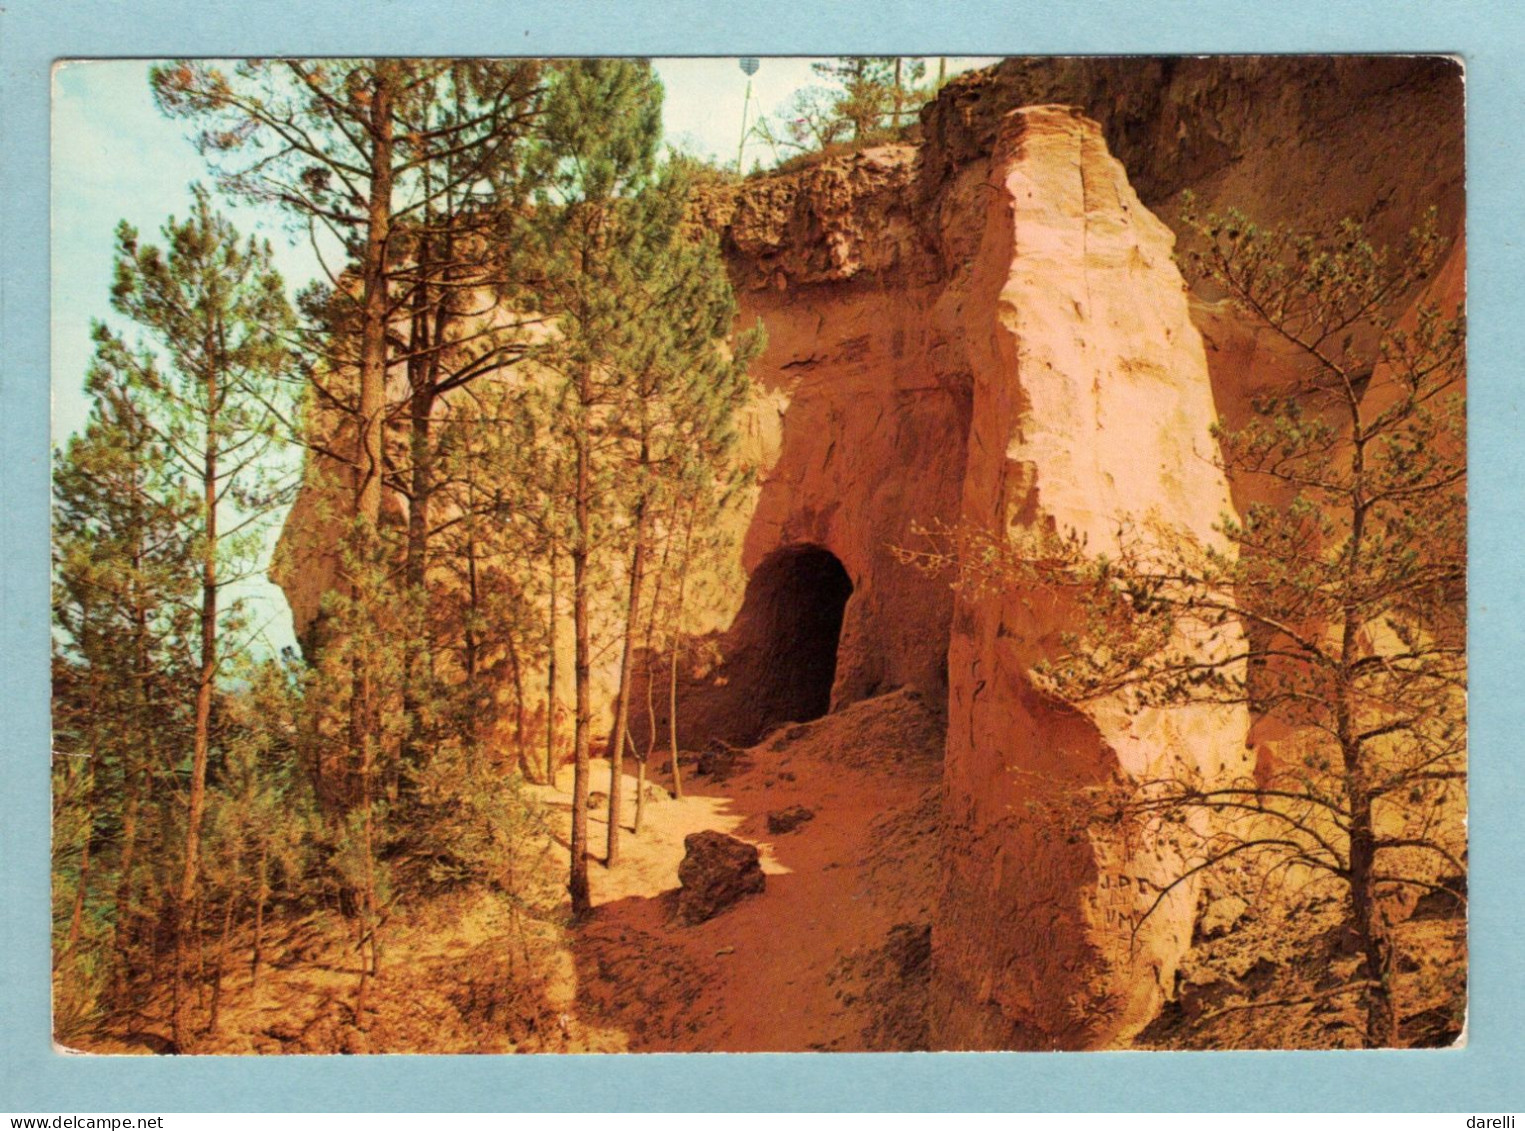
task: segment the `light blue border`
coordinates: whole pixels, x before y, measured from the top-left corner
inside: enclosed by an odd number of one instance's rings
[[[1511,0],[1136,2],[1045,3],[749,2],[562,0],[553,7],[499,0],[137,0],[5,0],[0,8],[0,255],[0,542],[5,556],[0,585],[0,1046],[0,1111],[527,1110],[1505,1110],[1525,1107],[1525,695],[1522,690],[1521,360],[1525,107],[1525,9]],[[57,57],[264,54],[881,54],[1188,53],[1272,51],[1447,51],[1467,62],[1471,351],[1473,988],[1469,1047],[1459,1051],[1358,1054],[1074,1054],[216,1059],[74,1058],[48,1048],[47,801],[48,75]]]

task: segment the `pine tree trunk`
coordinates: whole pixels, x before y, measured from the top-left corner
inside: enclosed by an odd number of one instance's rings
[[[659,739],[655,710],[655,679],[656,665],[655,654],[656,624],[661,612],[664,586],[667,578],[669,561],[676,536],[676,522],[681,502],[675,497],[667,526],[667,535],[662,541],[662,553],[655,572],[655,584],[647,622],[643,647],[646,669],[646,703],[648,727],[648,742],[643,762],[649,762],[655,756]]]
[[[481,644],[474,626],[476,616],[472,616],[468,621],[464,636],[466,682],[476,694],[475,684],[479,675]],[[478,567],[475,540],[468,535],[466,546],[467,570],[467,591],[468,608],[474,615],[480,602]],[[475,737],[475,724],[473,720],[473,737]]]
[[[641,830],[645,806],[647,782],[647,761],[636,748],[634,741],[627,733],[627,739],[630,744],[631,753],[637,764],[636,803],[632,830],[633,834],[639,836]]]
[[[585,368],[580,376],[578,394],[584,415],[577,423],[574,501],[575,538],[572,550],[573,580],[575,717],[574,722],[574,775],[570,848],[570,893],[573,916],[584,917],[591,909],[587,854],[589,771],[591,734],[590,675],[591,661],[589,572],[591,533],[591,440],[586,412],[592,400],[591,375]]]
[[[257,988],[260,978],[263,950],[264,909],[268,894],[268,840],[262,840],[256,882],[253,935],[250,962],[250,978],[251,988]]]
[[[686,521],[683,548],[680,558],[678,579],[673,617],[669,681],[669,732],[671,767],[674,783],[674,797],[679,800],[683,798],[678,736],[677,691],[683,605],[694,521],[694,510],[691,509]]]
[[[549,602],[547,629],[547,644],[546,739],[546,781],[554,786],[556,771],[557,645],[558,590],[558,556],[556,543],[553,537],[549,545]]]
[[[427,610],[427,577],[435,461],[432,425],[451,310],[438,288],[431,287],[437,265],[433,239],[426,234],[419,239],[411,306],[408,370],[410,397],[410,498],[405,577],[410,596]],[[410,633],[404,644],[403,710],[408,721],[402,753],[402,781],[405,788],[413,787],[412,779],[427,765],[428,754],[421,723],[423,693],[419,689],[433,683],[434,649],[426,611],[417,637]],[[447,266],[452,254],[452,241],[446,237],[443,253]],[[426,210],[425,227],[435,223]]]
[[[1371,798],[1359,795],[1354,801],[1350,834],[1350,888],[1351,916],[1369,984],[1364,995],[1366,1003],[1366,1046],[1372,1048],[1389,1048],[1398,1046],[1397,1016],[1393,999],[1390,954],[1376,906],[1376,891],[1373,877],[1376,839],[1373,826]]]
[[[369,136],[370,179],[361,269],[362,303],[359,367],[359,430],[357,517],[373,529],[380,517],[383,465],[383,434],[386,396],[387,340],[390,299],[387,286],[387,253],[391,238],[393,182],[395,64],[385,59],[377,62],[367,131]]]
[[[410,373],[410,380],[417,381],[410,399],[410,447],[411,477],[405,577],[409,601],[425,602],[433,448],[431,431],[434,395],[426,373]],[[403,642],[402,710],[406,721],[402,746],[399,788],[404,799],[415,796],[417,774],[424,768],[425,756],[422,735],[422,696],[419,689],[429,648],[426,614],[419,622],[422,633],[408,632]],[[422,359],[411,359],[410,368],[423,368]],[[415,316],[415,325],[426,322],[425,318]]]
[[[1368,756],[1359,732],[1361,724],[1355,674],[1364,626],[1359,590],[1365,557],[1363,541],[1370,504],[1363,494],[1366,486],[1366,438],[1362,424],[1360,398],[1347,386],[1347,407],[1350,417],[1350,532],[1342,565],[1340,656],[1336,677],[1335,730],[1342,759],[1343,783],[1349,808],[1349,888],[1351,920],[1366,967],[1367,1047],[1393,1047],[1398,1043],[1397,1020],[1392,995],[1389,956],[1376,904],[1375,860],[1376,844]]]
[[[379,975],[379,943],[377,938],[379,914],[378,891],[375,864],[376,855],[373,784],[375,775],[374,756],[374,739],[369,737],[364,745],[364,757],[362,766],[363,814],[362,826],[364,861],[363,919],[370,958],[369,967],[370,977]],[[362,969],[365,964],[362,955]]]
[[[474,749],[480,747],[482,722],[488,704],[483,700],[491,694],[490,690],[485,693],[478,686],[483,645],[476,628],[481,600],[481,583],[475,537],[468,532],[466,543],[468,596],[468,616],[465,631],[465,659],[466,681],[469,694],[470,713],[467,723],[469,741]]]
[[[207,414],[202,481],[203,492],[200,633],[200,662],[194,720],[193,750],[184,849],[178,896],[176,954],[176,979],[182,982],[186,974],[187,920],[197,890],[201,830],[204,814],[207,767],[210,744],[211,708],[217,669],[218,574],[217,569],[218,524],[217,519],[218,463],[218,373],[210,367],[203,377],[206,393]],[[184,1017],[178,1009],[172,1023],[174,1043],[179,1047],[188,1031]]]
[[[353,1024],[356,1029],[364,1031],[366,1027],[366,1019],[368,996],[369,974],[367,959],[368,931],[363,919],[357,923],[357,934],[356,949],[359,968],[359,978],[353,1010]]]
[[[364,870],[356,948],[359,968],[359,975],[354,1012],[354,1028],[364,1031],[368,1028],[367,1005],[369,982],[379,975],[379,959],[377,890],[374,863],[374,830],[369,793],[367,790],[362,827],[362,850],[364,854]]]
[[[639,622],[640,602],[645,569],[645,531],[644,508],[642,504],[637,507],[630,569],[627,611],[616,705],[614,733],[609,744],[610,762],[610,777],[606,866],[611,868],[619,864],[619,840],[621,831],[623,754],[628,732],[629,704],[632,685],[633,643]],[[643,445],[643,462],[646,453]]]
[[[393,186],[395,62],[378,60],[367,126],[370,177],[361,272],[361,319],[359,361],[357,482],[354,503],[361,562],[370,562],[381,511],[389,307],[386,258],[391,236]],[[371,881],[371,810],[374,727],[370,713],[372,696],[371,677],[364,657],[354,657],[350,728],[351,753],[359,751],[361,804],[365,806],[364,820],[367,879],[362,901],[369,908],[375,886]],[[358,601],[361,587],[351,580],[350,596]]]
[[[681,800],[683,796],[679,751],[677,723],[677,684],[681,642],[679,636],[675,633],[671,645],[669,681],[669,728],[670,762],[674,786],[673,798]],[[681,610],[681,598],[677,604]]]
[[[144,750],[140,752],[141,761],[136,768],[124,757],[124,783],[126,794],[123,822],[123,843],[116,894],[116,919],[114,931],[114,943],[119,965],[115,977],[114,997],[124,998],[131,983],[131,960],[134,893],[133,875],[136,862],[140,809],[146,795],[151,794],[155,742],[152,737],[154,728],[149,723],[150,696],[148,691],[150,666],[147,610],[138,600],[133,607],[136,670],[134,674],[134,704],[138,713],[137,728],[144,736]],[[137,575],[141,568],[141,559],[134,555],[134,571]]]
[[[525,703],[525,690],[521,660],[514,636],[511,631],[504,637],[504,647],[509,664],[514,696],[514,743],[516,755],[516,763],[521,774],[530,779],[534,773],[525,739],[526,720]]]
[[[656,666],[654,656],[655,620],[657,616],[662,596],[663,574],[666,556],[658,570],[643,648],[643,655],[645,663],[645,687],[648,740],[642,762],[648,761],[655,753],[659,738],[655,709],[655,694]]]
[[[655,715],[655,690],[656,670],[649,636],[645,651],[646,663],[645,667],[646,705],[648,724],[648,743],[646,749],[640,757],[642,773],[655,755],[658,742],[658,730]]]

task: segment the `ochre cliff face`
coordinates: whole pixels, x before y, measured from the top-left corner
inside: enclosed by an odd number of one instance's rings
[[[1375,244],[1396,247],[1433,207],[1441,233],[1460,244],[1464,227],[1463,76],[1458,61],[1435,57],[1375,56],[1245,56],[1196,58],[1098,57],[1015,59],[956,78],[923,113],[923,156],[917,189],[928,202],[946,200],[962,169],[987,159],[1005,115],[1019,106],[1050,103],[1074,105],[1100,124],[1110,152],[1122,163],[1142,203],[1177,232],[1182,253],[1192,246],[1179,218],[1185,193],[1192,193],[1205,212],[1236,208],[1261,225],[1290,225],[1302,231],[1327,230],[1346,217],[1359,220]],[[1216,401],[1230,428],[1242,424],[1252,394],[1284,386],[1296,377],[1297,357],[1270,333],[1253,329],[1204,286],[1194,297],[1193,318],[1204,335]]]

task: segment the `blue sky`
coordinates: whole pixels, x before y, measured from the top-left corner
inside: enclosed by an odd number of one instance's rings
[[[139,59],[58,63],[53,72],[52,151],[52,428],[55,444],[84,425],[89,409],[80,387],[91,355],[90,326],[95,319],[121,325],[108,306],[115,228],[125,218],[149,242],[157,242],[166,218],[188,213],[193,183],[211,180],[190,139],[187,124],[164,118],[154,105],[147,79],[150,63]],[[654,65],[665,86],[664,125],[669,144],[730,163],[736,159],[748,82],[735,58],[658,59]],[[292,294],[321,273],[313,253],[278,211],[225,201],[220,206],[243,234],[257,233],[271,242],[277,264]],[[798,89],[816,81],[807,58],[765,58],[753,78],[748,122],[777,109]],[[284,599],[273,585],[260,579],[244,585],[244,593],[258,605],[266,643],[272,649],[294,643]],[[994,60],[948,59],[950,74]],[[767,156],[755,140],[746,148],[745,164]]]

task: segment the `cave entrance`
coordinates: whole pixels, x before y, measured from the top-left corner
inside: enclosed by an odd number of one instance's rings
[[[806,721],[825,715],[829,711],[845,605],[854,588],[839,558],[823,547],[808,544],[784,547],[767,556],[751,573],[736,627],[746,653],[745,691],[759,736],[778,723]]]

